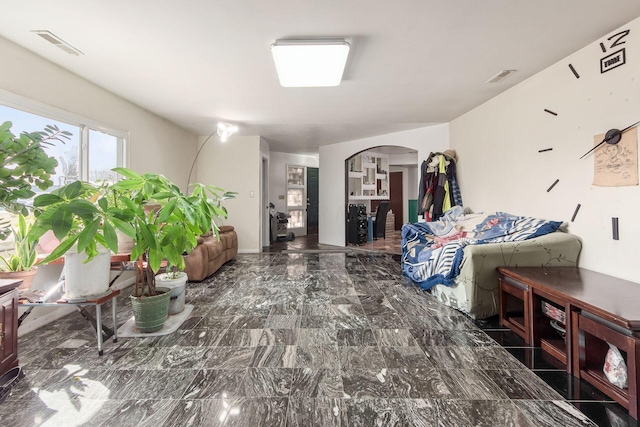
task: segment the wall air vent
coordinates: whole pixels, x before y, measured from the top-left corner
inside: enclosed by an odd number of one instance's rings
[[[61,49],[67,53],[73,55],[79,56],[80,55],[85,55],[81,51],[70,45],[49,31],[47,30],[30,30],[41,37],[45,40]]]
[[[486,83],[496,83],[501,81],[505,79],[509,76],[517,71],[518,70],[502,70],[485,82]]]

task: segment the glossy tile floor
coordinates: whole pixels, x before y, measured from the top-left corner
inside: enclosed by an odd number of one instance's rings
[[[269,252],[292,251],[315,250],[340,250],[345,248],[328,245],[318,244],[318,234],[297,236],[292,240],[280,240],[273,243],[268,247],[263,250]],[[355,245],[351,244],[347,246],[348,249],[357,250],[373,251],[401,255],[401,231],[391,231],[386,233],[386,238],[381,238],[366,242],[360,245]]]
[[[443,305],[402,278],[398,256],[346,250],[342,252],[298,253],[277,252],[238,256],[205,282],[188,284],[187,302],[196,306],[192,314],[177,332],[163,337],[120,339],[118,343],[105,342],[105,355],[98,357],[91,328],[76,312],[19,339],[20,361],[27,374],[0,409],[1,427],[39,425],[68,426],[352,426],[597,426],[562,396],[567,382],[554,389],[541,379],[548,371],[530,371],[514,356],[537,359],[536,349],[523,348],[505,331],[486,321],[482,324],[491,337],[463,315]],[[596,410],[601,425],[626,425],[625,412],[609,403],[610,414]],[[129,303],[121,296],[117,323],[123,324],[132,314]],[[550,375],[560,371],[549,368]]]

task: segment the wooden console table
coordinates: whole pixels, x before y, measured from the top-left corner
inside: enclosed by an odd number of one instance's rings
[[[22,282],[22,280],[14,280],[0,279],[0,377],[10,370],[18,365],[18,342],[17,333],[18,325],[17,306],[18,292],[17,288]]]
[[[587,270],[573,267],[529,267],[511,268],[499,267],[500,277],[500,322],[522,337],[528,343],[538,347],[562,363],[568,372],[590,383],[628,409],[630,415],[637,419],[640,407],[640,305],[640,284]],[[602,371],[606,354],[609,348],[609,344],[616,345],[625,356],[628,372],[628,388],[622,389],[609,383]],[[550,323],[550,318],[541,311],[543,306],[554,308],[565,317],[565,340]],[[512,308],[519,305],[521,311]]]

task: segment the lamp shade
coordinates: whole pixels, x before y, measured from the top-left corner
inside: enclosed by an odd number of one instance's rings
[[[326,40],[278,40],[270,46],[280,83],[284,87],[307,87],[338,86],[341,82],[349,51],[350,45],[343,39],[330,39]]]
[[[220,138],[222,142],[225,142],[229,137],[235,133],[238,129],[237,127],[229,123],[224,122],[220,122],[217,126],[217,130],[216,131]]]

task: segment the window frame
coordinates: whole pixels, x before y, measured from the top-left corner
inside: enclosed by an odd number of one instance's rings
[[[295,164],[286,164],[285,175],[286,193],[285,200],[287,215],[290,217],[292,211],[301,211],[302,225],[300,226],[294,226],[290,219],[287,225],[287,229],[297,231],[300,233],[305,230],[304,234],[306,234],[307,220],[306,216],[307,204],[307,187],[306,166]],[[298,168],[302,169],[302,174],[303,184],[289,184],[289,168]],[[302,206],[295,206],[289,205],[288,198],[289,194],[289,190],[302,190]]]
[[[79,179],[83,181],[89,181],[89,162],[88,164],[90,144],[89,135],[90,130],[105,133],[117,138],[116,163],[118,166],[127,167],[129,163],[128,152],[129,132],[120,130],[106,126],[102,123],[74,113],[52,106],[0,89],[0,104],[6,107],[16,109],[27,113],[36,115],[44,118],[66,123],[66,124],[79,127],[79,157],[80,175]],[[0,122],[4,119],[0,118]]]

